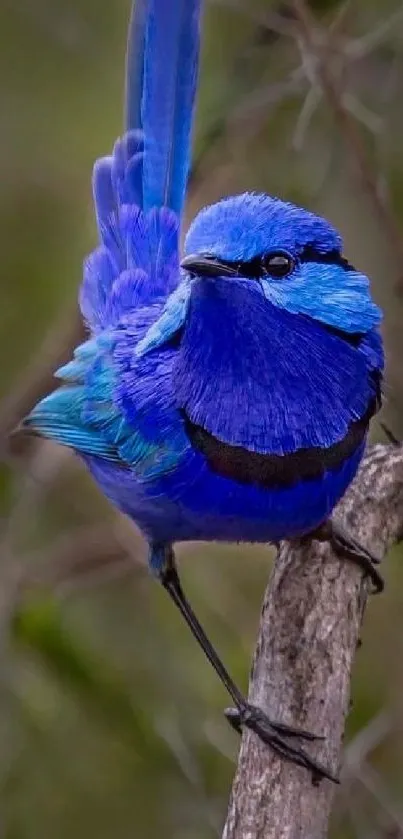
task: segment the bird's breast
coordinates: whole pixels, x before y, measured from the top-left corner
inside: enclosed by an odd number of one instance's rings
[[[277,308],[265,299],[258,288],[254,291],[226,279],[201,282],[192,297],[190,310],[173,369],[173,383],[176,403],[184,419],[186,431],[194,447],[201,451],[214,471],[243,482],[267,485],[293,483],[301,477],[313,477],[335,467],[358,447],[364,438],[375,401],[374,385],[364,354],[337,336],[330,334],[318,323]]]

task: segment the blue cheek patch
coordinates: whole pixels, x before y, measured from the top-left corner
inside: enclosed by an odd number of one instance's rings
[[[302,314],[349,333],[364,333],[378,326],[382,318],[381,311],[371,298],[368,278],[363,274],[354,270],[346,270],[343,266],[311,262],[301,264],[292,275],[281,280],[261,279],[261,285],[265,296],[271,303],[294,314]]]

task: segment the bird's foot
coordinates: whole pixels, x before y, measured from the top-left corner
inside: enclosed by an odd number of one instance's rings
[[[325,739],[308,731],[299,729],[280,723],[271,721],[258,707],[246,702],[239,708],[227,708],[225,714],[230,724],[237,732],[241,733],[243,725],[255,732],[263,742],[270,746],[278,754],[285,759],[309,770],[312,774],[313,782],[317,785],[324,777],[338,784],[338,778],[320,763],[314,760],[301,748],[289,742],[290,739],[297,738],[310,742]]]
[[[338,523],[333,520],[328,520],[319,530],[315,532],[314,538],[323,541],[329,541],[337,555],[341,558],[345,558],[357,564],[370,578],[373,585],[373,593],[379,593],[383,591],[384,587],[384,580],[376,566],[380,563],[380,559],[363,546],[349,533]]]

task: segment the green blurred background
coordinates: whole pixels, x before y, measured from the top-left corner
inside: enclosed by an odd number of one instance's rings
[[[81,336],[76,301],[82,258],[96,244],[89,179],[94,158],[107,153],[121,130],[124,54],[130,0],[2,0],[0,7],[0,234],[1,238],[0,379],[0,427],[2,463],[0,483],[0,837],[6,839],[153,838],[206,839],[220,837],[239,743],[221,715],[228,699],[161,590],[148,578],[140,535],[105,503],[74,456],[49,443],[8,441],[8,433],[40,394],[51,386],[51,372]],[[217,0],[207,4],[189,216],[209,200],[244,189],[264,189],[326,214],[342,231],[349,259],[372,277],[376,299],[384,308],[388,363],[384,417],[399,435],[403,433],[403,278],[400,232],[403,214],[403,2],[394,0],[315,1],[310,4],[326,40],[326,56],[338,87],[342,114],[321,94],[288,3],[269,0]],[[332,835],[336,839],[403,837],[403,702],[403,579],[401,550],[387,561],[387,593],[370,603],[355,669],[344,778],[335,806]],[[179,548],[184,583],[206,627],[238,681],[246,688],[262,597],[273,555],[264,548],[193,545]]]

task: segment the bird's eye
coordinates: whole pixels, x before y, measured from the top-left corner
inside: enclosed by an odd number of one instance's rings
[[[263,255],[261,259],[261,266],[264,274],[268,275],[274,278],[282,278],[290,274],[294,267],[294,261],[290,255],[284,252],[273,252],[268,254]]]

